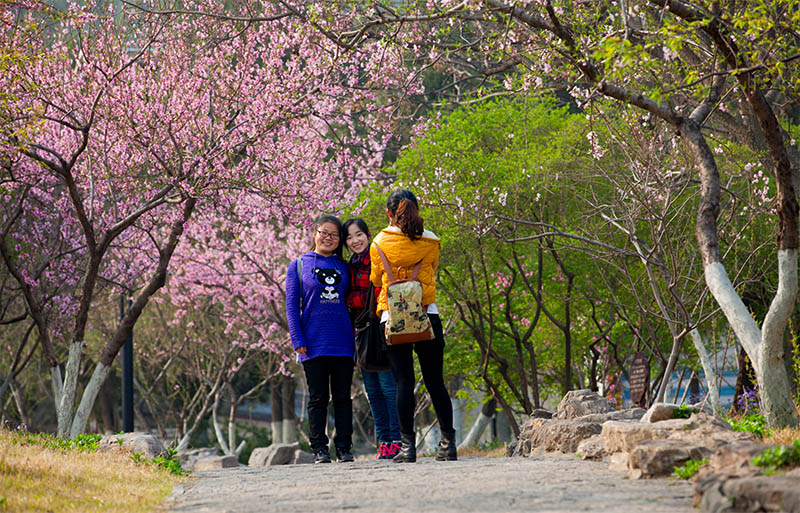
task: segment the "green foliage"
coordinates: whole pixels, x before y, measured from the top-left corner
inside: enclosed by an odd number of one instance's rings
[[[150,463],[175,475],[187,475],[191,472],[183,469],[181,463],[174,458],[177,452],[173,449],[167,449],[167,457],[157,457],[150,460]]]
[[[696,475],[700,468],[704,465],[708,463],[707,459],[696,460],[692,459],[687,461],[684,465],[674,467],[673,476],[682,479],[687,480],[691,478]]]
[[[64,439],[50,434],[42,433],[41,434],[27,433],[22,439],[26,443],[64,452],[72,450],[85,451],[96,451],[100,440],[102,436],[98,434],[80,434],[74,439]]]
[[[688,419],[694,413],[696,413],[696,409],[692,408],[685,404],[681,404],[677,409],[673,410],[673,418],[679,418]]]
[[[741,432],[747,432],[755,434],[762,438],[769,435],[771,431],[767,424],[765,417],[760,414],[747,414],[740,417],[727,417],[726,420],[732,427],[734,431]]]
[[[136,452],[132,452],[130,456],[131,460],[137,464],[146,464],[154,466],[178,476],[188,475],[190,472],[183,469],[180,461],[176,460],[175,456],[177,452],[173,449],[167,449],[167,455],[154,458],[146,458],[143,453]]]
[[[254,424],[242,423],[237,423],[237,431],[244,431],[240,435],[242,439],[246,440],[245,445],[238,457],[239,462],[246,465],[253,450],[258,447],[264,447],[268,446],[272,443],[271,432],[268,428],[259,426]]]
[[[782,445],[777,447],[765,450],[762,454],[753,458],[753,463],[757,466],[773,472],[781,467],[794,466],[800,465],[800,440],[795,440],[791,446],[786,446]]]

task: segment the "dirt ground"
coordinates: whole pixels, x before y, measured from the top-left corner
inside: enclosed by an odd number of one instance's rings
[[[455,462],[437,462],[430,458],[420,458],[416,464],[396,464],[392,462],[361,459],[345,464],[279,466],[256,468],[245,467],[194,473],[192,482],[175,490],[168,506],[173,513],[264,512],[329,512],[348,511],[403,512],[572,512],[585,511],[608,512],[692,512],[691,490],[688,482],[668,480],[626,480],[622,474],[609,471],[605,463],[582,461],[573,456],[555,457],[548,456],[531,458],[463,458]]]

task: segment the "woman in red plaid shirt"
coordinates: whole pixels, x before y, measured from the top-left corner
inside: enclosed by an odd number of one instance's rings
[[[400,431],[398,414],[396,406],[396,383],[390,370],[375,372],[362,370],[363,381],[372,412],[379,445],[376,459],[392,459],[400,450]],[[352,253],[349,263],[350,275],[350,287],[346,297],[346,303],[353,322],[367,304],[371,266],[369,251],[370,241],[370,232],[366,223],[360,218],[348,219],[344,224],[343,230],[346,235],[345,244]]]

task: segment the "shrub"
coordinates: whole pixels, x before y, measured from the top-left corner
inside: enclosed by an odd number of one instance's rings
[[[777,447],[765,450],[762,454],[754,457],[753,462],[755,465],[771,472],[783,467],[800,465],[800,440],[795,440],[793,444],[789,446],[782,445]]]
[[[673,476],[678,478],[687,480],[693,477],[699,470],[702,466],[708,463],[707,459],[696,460],[692,459],[687,461],[684,465],[674,467]]]
[[[681,404],[677,409],[673,410],[673,418],[686,418],[686,419],[690,418],[691,414],[695,413],[697,411],[693,408],[692,408],[685,404]]]
[[[767,424],[763,415],[757,414],[746,414],[740,417],[727,417],[726,420],[732,427],[734,431],[741,432],[747,432],[755,434],[762,438],[769,435],[771,431]]]

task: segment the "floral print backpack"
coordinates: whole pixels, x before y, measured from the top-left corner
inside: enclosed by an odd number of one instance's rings
[[[385,330],[386,342],[389,346],[435,339],[430,320],[427,315],[425,305],[422,304],[422,284],[417,278],[422,262],[418,262],[413,269],[411,276],[405,279],[395,280],[388,260],[384,252],[377,244],[373,243],[381,258],[384,270],[387,275],[388,283],[386,288],[389,320],[386,324]]]

